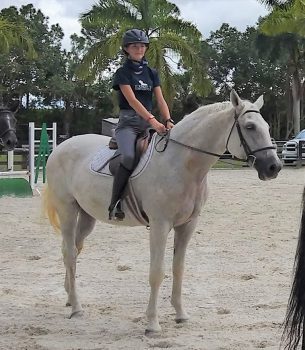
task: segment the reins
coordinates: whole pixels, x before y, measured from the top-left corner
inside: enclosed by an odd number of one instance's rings
[[[227,151],[229,152],[228,148],[228,144],[235,125],[236,126],[240,141],[243,148],[247,157],[246,159],[240,159],[236,157],[236,159],[247,163],[252,159],[251,164],[254,165],[256,158],[254,154],[261,151],[271,149],[276,149],[276,146],[266,146],[252,151],[250,147],[244,137],[239,123],[238,118],[247,113],[251,112],[260,114],[260,112],[256,110],[248,110],[238,116],[235,111],[234,122],[232,126],[228,137],[226,143],[226,148],[225,152]],[[164,152],[167,147],[169,141],[179,145],[196,152],[214,156],[219,158],[223,155],[212,152],[204,150],[185,144],[170,137],[170,130],[168,130],[166,134],[161,136],[161,137],[155,145],[155,150],[159,153]],[[157,148],[159,143],[164,140],[165,141],[163,148],[158,150]]]

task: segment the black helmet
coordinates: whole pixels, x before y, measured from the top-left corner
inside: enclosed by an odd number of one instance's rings
[[[132,43],[143,43],[147,45],[148,47],[149,41],[149,40],[147,36],[144,31],[137,29],[132,29],[127,31],[126,31],[124,35],[123,34],[122,46],[123,48]]]

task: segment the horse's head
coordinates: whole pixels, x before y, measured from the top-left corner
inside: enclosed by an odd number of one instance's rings
[[[15,147],[17,143],[16,130],[16,124],[15,111],[13,111],[5,107],[0,107],[0,148],[4,148],[7,150],[13,150]]]
[[[259,178],[262,180],[268,180],[276,177],[283,165],[277,155],[276,149],[272,143],[269,131],[269,126],[262,116],[259,111],[263,105],[263,96],[261,96],[253,103],[241,100],[236,91],[232,89],[230,97],[232,103],[235,110],[235,122],[228,140],[227,147],[231,154],[240,159],[246,159],[250,166],[254,166],[258,173]]]

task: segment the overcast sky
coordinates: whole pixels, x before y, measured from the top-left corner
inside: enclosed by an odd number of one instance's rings
[[[172,0],[172,2],[178,5],[183,19],[193,22],[205,37],[209,36],[210,31],[217,30],[222,23],[226,22],[242,31],[248,26],[254,25],[257,21],[259,17],[267,14],[266,8],[260,4],[258,0]],[[54,24],[58,23],[63,28],[65,35],[63,43],[63,47],[69,47],[69,36],[74,33],[80,34],[80,25],[78,21],[79,14],[90,10],[93,4],[97,3],[97,1],[85,0],[35,0],[31,1],[17,0],[0,0],[0,9],[12,6],[20,7],[29,3],[32,3],[36,9],[41,9],[44,15],[49,17],[49,24]]]

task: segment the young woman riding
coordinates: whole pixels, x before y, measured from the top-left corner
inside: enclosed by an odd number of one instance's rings
[[[138,135],[142,133],[148,128],[153,128],[159,133],[163,133],[172,128],[174,123],[170,116],[169,108],[163,96],[157,71],[149,67],[145,58],[145,54],[149,46],[149,40],[144,31],[137,29],[132,29],[125,32],[122,43],[122,48],[126,56],[125,62],[115,73],[112,88],[118,92],[119,105],[120,109],[119,116],[119,121],[115,131],[115,135],[119,150],[122,156],[120,165],[114,177],[111,203],[109,207],[109,219],[115,218],[118,220],[123,220],[125,215],[122,210],[120,201],[124,190],[130,176],[134,168],[135,154],[135,143]],[[151,112],[153,105],[152,100],[154,94],[164,124],[160,123]]]

